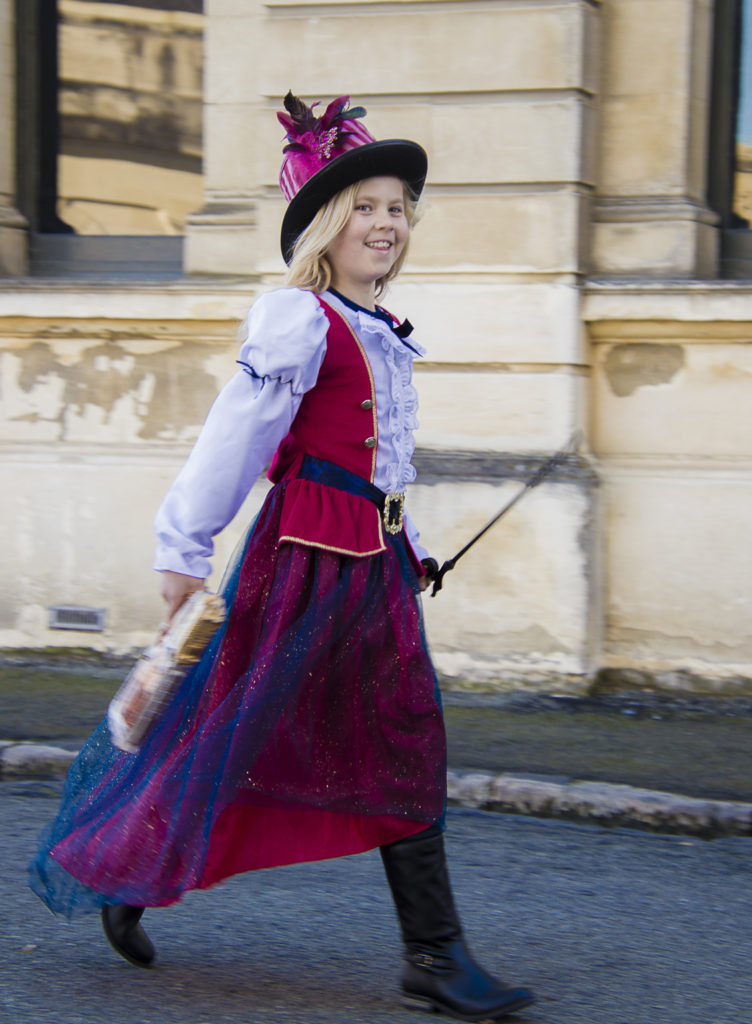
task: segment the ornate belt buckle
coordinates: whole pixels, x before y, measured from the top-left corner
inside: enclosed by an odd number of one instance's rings
[[[405,498],[404,494],[397,492],[392,492],[385,495],[383,514],[383,520],[386,531],[391,534],[397,534],[403,529],[404,509],[404,504]]]

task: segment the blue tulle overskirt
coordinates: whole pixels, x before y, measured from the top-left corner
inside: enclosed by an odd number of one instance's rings
[[[39,852],[30,866],[31,886],[53,911],[70,917],[114,902],[155,907],[175,902],[188,890],[208,887],[237,872],[358,852],[416,833],[440,818],[446,798],[446,747],[438,691],[423,632],[416,577],[402,535],[390,538],[385,553],[360,559],[298,544],[277,544],[283,483],[272,491],[221,587],[230,613],[197,666],[193,668],[136,755],[114,748],[104,721],[84,745],[67,778],[58,816],[41,838]]]

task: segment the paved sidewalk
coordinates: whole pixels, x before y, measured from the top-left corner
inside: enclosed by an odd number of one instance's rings
[[[554,817],[606,826],[626,826],[712,838],[727,835],[752,836],[752,699],[638,692],[571,697],[519,693],[495,695],[466,692],[444,694],[449,746],[448,791],[453,806],[541,817]],[[85,736],[101,718],[126,666],[79,657],[6,654],[0,663],[0,779],[62,779]]]

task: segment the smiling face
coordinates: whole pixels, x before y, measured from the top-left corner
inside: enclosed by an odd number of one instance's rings
[[[352,212],[345,227],[330,245],[326,254],[332,269],[332,287],[353,301],[367,308],[374,308],[376,283],[387,274],[404,249],[409,233],[403,184],[397,177],[374,177],[359,183]]]

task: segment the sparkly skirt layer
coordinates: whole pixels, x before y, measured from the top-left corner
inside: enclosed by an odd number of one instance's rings
[[[69,772],[58,817],[42,837],[39,853],[30,866],[32,887],[54,912],[69,916],[116,902],[154,907],[175,902],[186,890],[208,887],[231,875],[254,869],[356,853],[414,834],[441,818],[445,800],[446,772],[445,738],[436,682],[423,635],[416,578],[401,534],[389,539],[386,553],[358,559],[298,544],[276,545],[283,483],[271,492],[222,588],[229,610],[227,621],[136,754],[123,753],[111,744],[106,721],[89,738]]]

